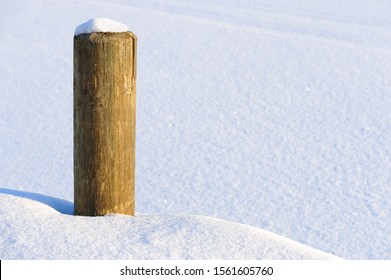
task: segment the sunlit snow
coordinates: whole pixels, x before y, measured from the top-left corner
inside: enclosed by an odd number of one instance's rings
[[[106,18],[93,18],[82,24],[76,27],[75,31],[75,35],[84,34],[84,33],[101,32],[124,32],[128,31],[128,27],[125,25],[119,22]]]

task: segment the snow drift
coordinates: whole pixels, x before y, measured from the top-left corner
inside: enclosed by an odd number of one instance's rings
[[[100,217],[90,217],[72,216],[73,204],[63,200],[22,192],[0,189],[0,230],[2,237],[0,244],[0,259],[7,259],[185,259],[332,259],[336,257],[257,228],[213,218],[200,216],[138,215],[134,217],[123,215],[108,215]],[[44,203],[51,204],[54,208]]]

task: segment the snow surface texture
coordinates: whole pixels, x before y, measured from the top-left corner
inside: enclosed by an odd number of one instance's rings
[[[194,0],[130,1],[86,1],[44,0],[26,1],[0,1],[0,51],[3,55],[0,64],[1,101],[0,106],[0,188],[23,191],[73,201],[73,113],[72,88],[73,34],[75,26],[87,19],[101,15],[125,23],[138,36],[136,212],[148,215],[194,215],[215,217],[257,227],[341,257],[351,259],[391,259],[391,81],[391,16],[391,1],[385,0],[332,0],[328,1],[282,0],[198,1]],[[20,208],[2,208],[0,224],[10,215],[16,215]],[[51,231],[62,230],[61,223],[51,222]],[[2,240],[1,251],[12,244],[12,240]],[[18,222],[13,231],[29,231]],[[14,248],[21,257],[24,251],[22,245]],[[56,219],[71,219],[54,213]]]
[[[124,32],[128,31],[128,27],[125,25],[119,22],[106,18],[98,18],[94,19],[91,19],[84,23],[76,27],[75,32],[76,36],[80,34],[96,32]]]
[[[123,215],[109,215],[102,217],[83,217],[66,215],[72,213],[73,204],[62,200],[55,201],[56,206],[62,208],[63,214],[44,204],[16,196],[0,194],[0,205],[2,220],[0,227],[2,235],[0,258],[13,259],[188,259],[338,259],[333,256],[257,228],[202,216],[147,216],[141,215],[134,217]],[[40,201],[53,200],[43,196]],[[6,209],[13,209],[13,211],[3,211]]]

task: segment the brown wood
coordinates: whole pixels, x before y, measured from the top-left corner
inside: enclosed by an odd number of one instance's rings
[[[75,215],[94,216],[115,213],[134,215],[135,203],[135,132],[136,110],[136,37],[132,32],[110,33],[96,32],[98,33],[82,34],[74,37],[74,199]]]

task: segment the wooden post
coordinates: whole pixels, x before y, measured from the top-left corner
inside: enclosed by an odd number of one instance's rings
[[[131,32],[110,33],[106,32],[97,32],[74,36],[74,199],[75,215],[94,216],[115,213],[134,215],[135,203],[135,141],[136,99],[136,36]]]

